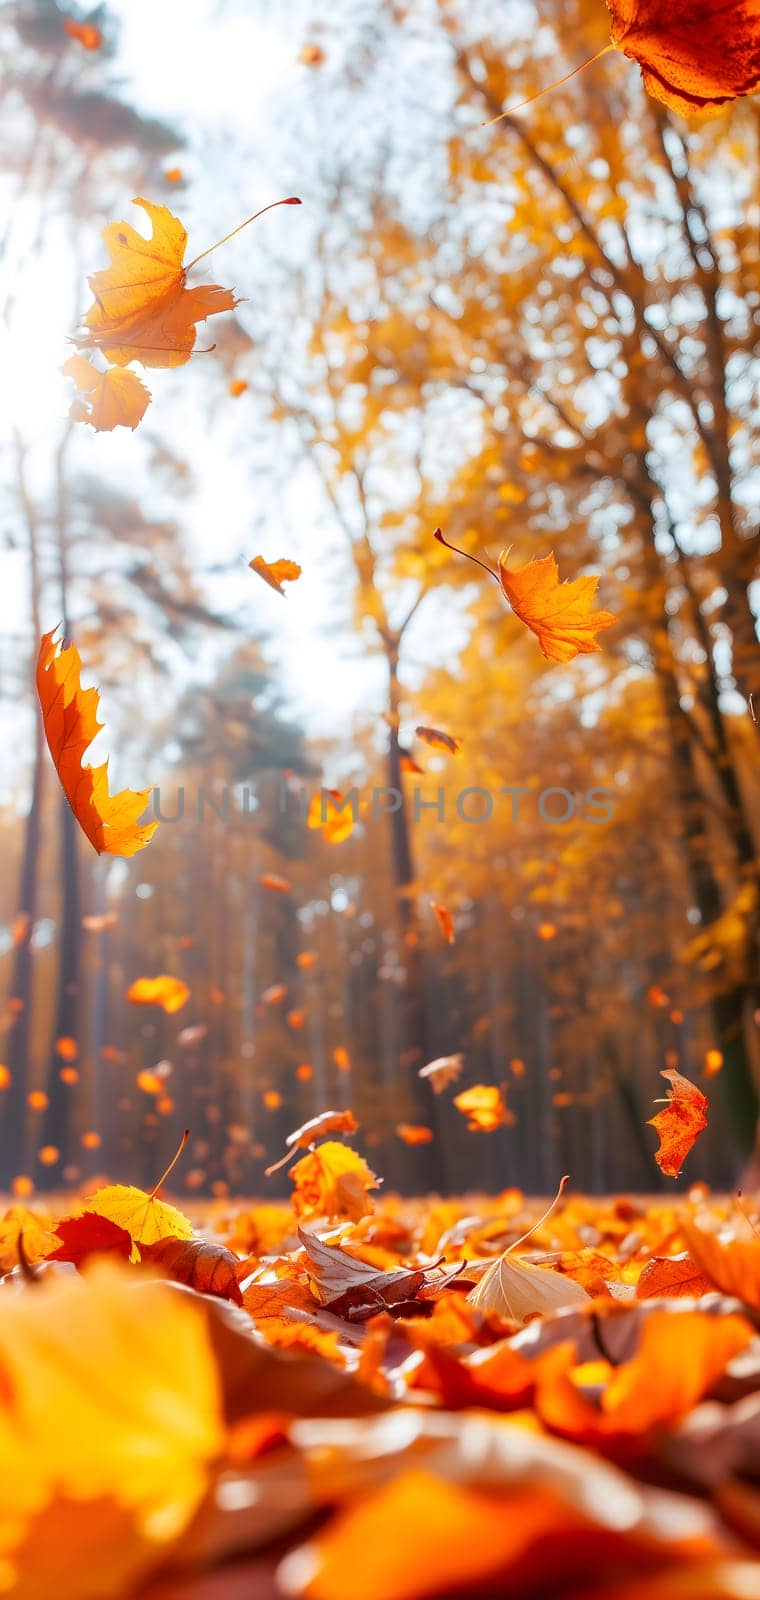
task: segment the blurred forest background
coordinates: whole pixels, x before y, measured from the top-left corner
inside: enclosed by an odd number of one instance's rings
[[[104,37],[92,52],[67,35],[54,0],[15,0],[2,6],[0,348],[5,425],[0,450],[0,1186],[63,1187],[95,1173],[153,1183],[188,1125],[192,1143],[176,1185],[203,1194],[287,1192],[287,1174],[263,1180],[290,1129],[328,1107],[354,1108],[360,1144],[388,1186],[551,1190],[562,1172],[587,1189],[658,1188],[650,1117],[675,1065],[710,1095],[710,1124],[681,1181],[735,1182],[756,1140],[760,1014],[758,737],[749,695],[760,705],[757,418],[757,104],[687,125],[645,96],[636,66],[614,54],[497,127],[480,125],[603,47],[610,23],[602,0],[217,0],[121,0],[86,13]],[[273,212],[214,255],[212,276],[246,298],[186,369],[152,375],[153,407],[139,434],[98,435],[70,423],[60,364],[87,299],[86,274],[104,263],[99,229],[142,194],[182,216],[194,255],[259,206],[295,192],[304,207]],[[101,696],[114,785],[158,784],[164,824],[147,850],[128,862],[94,856],[63,800],[37,721],[32,672],[40,633],[63,623]],[[439,523],[449,539],[484,558],[511,544],[517,561],[556,551],[562,576],[599,572],[601,605],[619,615],[598,656],[550,667],[486,577],[432,540]],[[427,1059],[462,1052],[461,1084],[505,1083],[511,1125],[480,1135],[416,1074]],[[322,783],[363,797],[358,826],[339,844],[304,826],[303,803]],[[162,972],[183,979],[191,994],[176,1014],[126,1003],[130,983]],[[299,560],[305,575],[283,601],[246,569],[254,554]],[[463,742],[456,758],[415,739],[417,724],[442,728]],[[403,791],[400,809],[372,819],[375,787]],[[403,1122],[432,1127],[433,1142],[408,1148],[395,1130]],[[430,901],[452,911],[457,942],[445,943]],[[607,821],[584,797],[608,790]]]

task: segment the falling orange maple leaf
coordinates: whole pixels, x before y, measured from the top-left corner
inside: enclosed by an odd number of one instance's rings
[[[81,660],[75,645],[63,646],[52,631],[42,636],[37,662],[36,683],[47,743],[66,798],[83,831],[97,852],[129,857],[146,846],[158,827],[158,822],[138,825],[138,819],[145,810],[152,790],[134,791],[125,789],[113,795],[109,794],[107,761],[96,768],[82,763],[82,756],[103,726],[98,720],[99,695],[96,688],[82,689],[80,680]]]
[[[282,558],[272,563],[267,562],[263,556],[259,555],[253,558],[248,564],[250,568],[278,593],[285,598],[285,592],[282,586],[285,582],[295,582],[302,574],[302,568],[295,562],[286,558]]]
[[[431,900],[430,905],[437,919],[444,938],[448,943],[453,944],[455,941],[455,933],[454,920],[452,914],[447,907]]]
[[[661,0],[607,0],[612,19],[611,38],[614,47],[639,64],[646,92],[683,116],[720,106],[737,97],[753,93],[760,87],[760,8],[755,0],[733,0],[728,7],[723,0],[671,0],[664,6]]]
[[[707,1126],[706,1110],[709,1102],[699,1089],[674,1069],[665,1069],[660,1075],[669,1080],[668,1101],[667,1108],[648,1121],[657,1130],[661,1143],[654,1157],[662,1172],[668,1176],[677,1177],[686,1158],[699,1135]]]
[[[96,431],[111,431],[120,425],[135,429],[143,417],[151,399],[149,391],[134,372],[114,367],[101,371],[82,356],[76,355],[68,359],[60,370],[74,382],[79,392],[70,409],[71,420],[88,422]]]
[[[242,394],[246,392],[249,386],[247,381],[240,378],[230,380],[228,387],[228,392],[232,398],[239,398]]]
[[[78,20],[72,17],[66,16],[63,20],[63,26],[66,33],[71,39],[77,42],[86,50],[90,52],[96,51],[102,46],[103,36],[100,28],[92,23]]]
[[[274,892],[285,893],[290,892],[292,886],[289,879],[274,873],[266,873],[261,875],[259,881],[262,887],[266,888]]]
[[[327,1141],[301,1159],[290,1172],[295,1186],[292,1204],[296,1217],[324,1216],[328,1217],[345,1216],[356,1222],[374,1209],[368,1191],[378,1186],[378,1179],[361,1156],[348,1147],[333,1141]]]
[[[173,1014],[185,1004],[190,994],[190,990],[181,980],[166,974],[161,974],[153,978],[143,977],[134,981],[126,992],[126,999],[132,1004],[157,1004],[168,1014]]]
[[[88,332],[74,340],[82,348],[100,348],[110,361],[121,367],[138,358],[144,366],[173,367],[186,363],[195,345],[198,322],[235,306],[238,302],[232,291],[213,284],[187,288],[187,272],[217,246],[210,247],[184,265],[187,234],[182,222],[166,207],[137,196],[133,202],[145,211],[151,223],[151,238],[146,238],[125,221],[107,224],[102,234],[112,265],[93,274],[89,280],[95,300],[84,319]],[[247,219],[218,243],[223,243],[272,206],[268,206]],[[274,204],[301,204],[295,197]]]
[[[600,648],[593,635],[617,621],[613,613],[591,610],[599,582],[598,576],[585,576],[560,582],[557,562],[554,555],[532,560],[519,569],[511,569],[505,564],[510,551],[501,552],[496,573],[478,558],[450,544],[438,528],[433,536],[443,545],[479,565],[497,582],[515,614],[537,638],[544,657],[553,662],[567,663],[580,654],[597,653]]]
[[[462,1092],[454,1098],[454,1106],[468,1118],[468,1129],[475,1131],[492,1131],[499,1127],[507,1124],[510,1118],[499,1087],[480,1084]]]

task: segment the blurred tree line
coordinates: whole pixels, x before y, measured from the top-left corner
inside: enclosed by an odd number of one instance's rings
[[[185,1125],[193,1131],[189,1188],[257,1190],[288,1129],[329,1106],[354,1107],[369,1158],[392,1185],[550,1189],[564,1170],[587,1188],[657,1187],[648,1120],[668,1065],[707,1087],[712,1113],[691,1174],[731,1183],[752,1151],[757,1123],[760,998],[757,735],[749,696],[760,698],[756,463],[752,456],[758,290],[751,173],[757,169],[758,114],[752,105],[688,126],[645,97],[631,63],[612,57],[491,130],[479,126],[603,45],[607,10],[588,1],[517,6],[362,0],[347,14],[324,3],[307,13],[304,95],[283,111],[278,137],[298,146],[311,229],[302,261],[261,260],[257,292],[219,343],[219,372],[246,378],[255,415],[252,461],[267,440],[272,479],[306,473],[357,649],[382,661],[387,693],[327,749],[299,724],[271,645],[207,602],[182,527],[193,471],[167,441],[146,441],[161,496],[133,498],[84,468],[64,423],[44,472],[19,430],[3,451],[4,538],[23,553],[29,594],[16,648],[3,651],[4,727],[24,726],[26,768],[12,760],[2,821],[3,1020],[0,1182],[27,1173],[40,1186],[101,1169],[139,1181],[158,1173]],[[15,274],[56,218],[68,231],[76,322],[83,241],[133,193],[158,194],[162,165],[184,136],[122,103],[117,84],[118,38],[103,7],[104,51],[86,61],[65,42],[52,0],[9,6],[1,18],[12,68],[0,112],[3,168],[25,205],[20,238],[4,241]],[[162,814],[186,807],[130,865],[94,860],[61,799],[34,719],[30,687],[43,607],[55,606],[114,712],[120,759],[160,780]],[[600,572],[602,603],[621,619],[598,657],[550,668],[488,580],[432,540],[434,527],[472,554],[512,545],[518,561],[555,550],[563,576]],[[504,1082],[511,1126],[480,1136],[416,1077],[425,1059],[463,1051],[466,1082]],[[302,799],[336,775],[363,796],[357,828],[338,846],[304,827]],[[126,1004],[129,983],[162,971],[184,979],[191,999],[172,1017]],[[444,728],[463,742],[455,758],[414,740],[417,724]],[[404,1121],[431,1126],[433,1142],[407,1150],[394,1130]],[[430,901],[454,913],[457,942],[443,943]],[[201,688],[187,688],[182,660],[208,662]],[[307,563],[315,542],[301,529],[287,551]],[[588,820],[597,790],[609,795],[609,820]]]

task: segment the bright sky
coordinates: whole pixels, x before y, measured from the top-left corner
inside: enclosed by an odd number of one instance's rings
[[[177,372],[151,372],[147,380],[155,398],[142,429],[155,425],[191,462],[198,481],[192,494],[175,508],[202,570],[231,560],[233,579],[208,578],[208,601],[233,613],[254,632],[270,634],[272,658],[280,665],[284,690],[311,731],[347,737],[354,710],[371,712],[382,703],[382,667],[339,629],[351,584],[340,582],[340,558],[318,518],[313,489],[305,474],[262,518],[245,446],[252,419],[250,400],[228,401],[221,384],[208,385],[198,362]],[[113,0],[112,9],[121,19],[120,49],[114,67],[124,85],[124,97],[143,111],[182,125],[188,146],[176,155],[186,180],[179,190],[155,195],[179,210],[188,228],[192,254],[262,204],[299,190],[292,154],[273,133],[275,107],[304,88],[308,70],[297,61],[308,9],[297,0],[282,6],[227,7],[206,0]],[[71,264],[59,229],[51,225],[33,261],[12,281],[10,314],[0,324],[0,427],[7,438],[14,424],[31,444],[30,477],[39,486],[49,479],[54,445],[71,396],[58,368],[66,355],[72,303],[86,304],[84,277],[101,259]],[[174,510],[145,477],[140,437],[124,429],[105,435],[77,428],[76,464],[130,488],[141,481],[146,509]],[[246,294],[246,267],[258,228],[268,228],[267,244],[277,250],[289,229],[296,238],[301,212],[287,209],[273,213],[226,247],[211,261],[215,276]],[[19,552],[0,550],[0,632],[26,642],[24,561]],[[270,560],[286,554],[302,562],[305,576],[284,601],[246,570],[245,560],[260,552]],[[34,235],[37,213],[33,205],[15,213],[16,248]],[[245,152],[246,170],[224,170],[225,152]],[[122,214],[143,227],[125,191]],[[9,290],[0,280],[0,305]]]

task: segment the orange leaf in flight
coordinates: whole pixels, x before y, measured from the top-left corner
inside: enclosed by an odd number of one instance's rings
[[[321,830],[325,842],[336,844],[341,842],[351,835],[354,825],[354,818],[352,806],[348,806],[341,791],[333,789],[327,790],[322,789],[315,793],[309,805],[307,816],[307,827],[311,830]]]
[[[266,873],[261,875],[259,881],[261,886],[275,892],[284,893],[288,893],[292,887],[290,882],[291,881],[280,875],[272,873]]]
[[[515,614],[537,637],[544,657],[548,660],[562,663],[570,661],[578,655],[598,652],[600,648],[594,637],[597,632],[613,624],[616,618],[609,612],[591,610],[599,580],[595,575],[560,582],[556,557],[552,554],[544,558],[530,561],[520,569],[507,568],[505,551],[499,558],[498,569],[501,586]]]
[[[238,378],[230,381],[228,388],[228,392],[232,398],[239,398],[242,394],[246,392],[249,386],[246,380]]]
[[[96,51],[102,46],[103,38],[100,28],[91,23],[77,20],[68,16],[63,18],[63,26],[66,33],[69,37],[77,42],[86,50],[90,52]]]
[[[332,1056],[333,1061],[339,1073],[348,1074],[351,1070],[351,1061],[349,1053],[345,1047],[338,1046],[333,1049]]]
[[[251,570],[261,577],[266,583],[285,598],[285,592],[282,586],[285,582],[295,582],[302,574],[302,568],[295,562],[286,558],[281,558],[271,563],[267,562],[263,556],[257,555],[248,564]]]
[[[182,170],[178,165],[164,171],[163,175],[165,182],[172,184],[180,182],[183,178],[183,174]]]
[[[454,1106],[468,1118],[468,1129],[475,1131],[490,1131],[507,1124],[509,1117],[501,1091],[497,1086],[476,1085],[454,1097]]]
[[[662,1172],[668,1176],[677,1177],[686,1158],[699,1135],[707,1125],[706,1112],[708,1101],[698,1088],[674,1069],[666,1069],[660,1074],[670,1082],[667,1108],[648,1122],[657,1130],[661,1143],[654,1157]]]
[[[266,1169],[264,1176],[268,1176],[282,1167],[298,1149],[307,1149],[314,1145],[316,1140],[330,1133],[340,1132],[351,1133],[357,1131],[359,1125],[356,1121],[351,1111],[347,1109],[343,1111],[326,1111],[311,1119],[290,1133],[286,1138],[285,1143],[289,1153],[280,1161]]]
[[[531,560],[520,569],[511,569],[505,564],[510,551],[501,552],[496,573],[482,561],[450,544],[438,529],[434,535],[438,541],[482,567],[497,582],[515,614],[538,639],[544,658],[565,664],[581,654],[597,653],[600,648],[593,635],[617,621],[613,613],[591,610],[599,580],[597,576],[586,576],[560,582],[555,555]]]
[[[462,1053],[434,1059],[418,1070],[418,1076],[429,1081],[435,1093],[439,1094],[450,1084],[458,1080],[463,1070],[464,1058]]]
[[[132,1004],[159,1005],[166,1014],[173,1014],[185,1004],[190,995],[190,990],[182,981],[167,974],[161,974],[153,978],[144,977],[135,980],[127,991],[126,998]]]
[[[434,1137],[433,1130],[424,1125],[402,1123],[396,1125],[396,1134],[403,1142],[410,1146],[415,1146],[431,1143]]]
[[[614,47],[639,64],[647,93],[683,116],[723,105],[734,98],[755,92],[760,86],[760,8],[755,0],[733,0],[728,7],[720,0],[647,0],[607,0],[612,19],[611,37]]]
[[[437,919],[444,938],[448,943],[453,944],[455,941],[455,935],[454,920],[452,914],[447,907],[431,900],[430,905]]]
[[[443,749],[456,756],[461,750],[461,740],[443,731],[422,725],[415,728],[415,733],[418,738],[433,748]],[[414,770],[418,771],[422,770],[415,766]]]
[[[152,227],[150,239],[140,234],[126,221],[108,224],[102,234],[112,264],[92,275],[89,281],[95,300],[83,320],[88,331],[74,341],[82,348],[99,348],[113,364],[124,367],[136,358],[149,367],[174,367],[186,364],[196,343],[197,323],[232,308],[239,302],[232,291],[215,284],[187,288],[187,274],[209,251],[204,251],[188,264],[183,264],[188,235],[181,221],[166,207],[138,197],[133,202],[146,212]],[[220,241],[220,245],[255,218],[251,217]],[[295,197],[274,204],[301,204]]]
[[[126,789],[110,795],[108,784],[108,762],[95,767],[82,764],[83,754],[103,726],[97,719],[99,696],[96,688],[82,689],[80,680],[81,660],[75,646],[62,647],[54,638],[54,630],[42,636],[37,664],[36,683],[47,743],[66,798],[83,831],[97,852],[129,857],[146,846],[158,827],[158,822],[138,826],[138,819],[144,811],[152,790],[134,791]]]
[[[123,425],[134,430],[142,419],[151,399],[149,391],[134,372],[113,367],[101,372],[82,356],[74,355],[63,364],[61,371],[75,383],[80,395],[72,404],[70,414],[73,420],[89,423],[96,431],[110,431]]]

